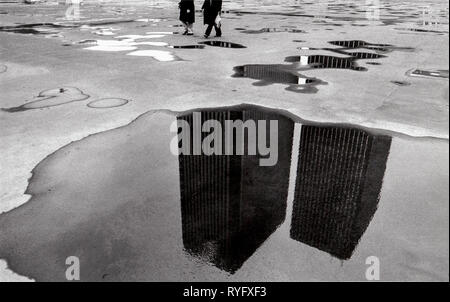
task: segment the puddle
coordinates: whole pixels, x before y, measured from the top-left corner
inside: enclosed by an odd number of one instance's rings
[[[449,70],[426,70],[416,69],[412,69],[405,74],[412,77],[437,78],[444,78],[448,79],[449,77]]]
[[[205,41],[203,42],[199,42],[199,44],[202,44],[215,47],[232,48],[245,48],[247,47],[240,44],[230,42],[216,41]]]
[[[98,45],[98,40],[92,39],[86,39],[78,41],[77,41],[70,43],[63,44],[66,46],[73,45]]]
[[[0,32],[5,32],[23,34],[41,35],[54,34],[59,34],[61,30],[65,26],[58,25],[51,23],[34,23],[32,24],[24,24],[13,26],[1,26],[0,28]]]
[[[147,57],[151,57],[157,61],[166,62],[174,61],[178,61],[182,60],[171,52],[167,51],[155,50],[139,50],[126,54],[130,56]]]
[[[232,77],[246,77],[261,80],[253,84],[257,86],[263,86],[272,83],[278,83],[287,84],[299,82],[299,86],[289,86],[287,90],[300,92],[317,93],[317,87],[305,90],[303,84],[314,84],[325,83],[318,79],[303,76],[296,78],[298,71],[302,71],[316,69],[344,69],[356,71],[368,71],[366,67],[358,65],[358,60],[372,60],[385,58],[386,56],[377,53],[350,51],[352,49],[366,48],[380,50],[390,51],[400,49],[408,49],[410,48],[396,47],[385,44],[374,44],[359,40],[352,40],[348,41],[332,41],[328,42],[341,48],[324,48],[298,47],[299,50],[323,50],[337,53],[347,56],[342,57],[327,55],[311,55],[289,56],[285,58],[285,62],[292,64],[290,65],[269,65],[247,65],[235,67],[235,75]],[[375,65],[372,62],[368,65]],[[299,91],[295,88],[302,88]]]
[[[321,55],[303,55],[301,56],[291,56],[286,58],[284,62],[297,63],[300,70],[315,69],[329,68],[338,69],[346,69],[358,71],[366,71],[367,68],[359,66],[356,62],[356,58],[346,58],[333,56]]]
[[[410,82],[404,81],[398,81],[394,80],[390,82],[398,86],[410,86],[411,84]]]
[[[248,108],[241,110],[219,110],[215,109],[203,111],[197,121],[202,124],[210,118],[220,122],[224,131],[225,120],[256,121],[266,121],[268,126],[272,120],[278,121],[278,129],[283,129],[278,138],[278,163],[273,166],[260,166],[261,155],[210,155],[179,155],[179,162],[183,244],[186,251],[192,255],[214,265],[223,270],[232,273],[239,269],[242,265],[278,227],[285,220],[286,210],[286,202],[288,190],[291,152],[294,124],[292,120],[273,112]],[[177,116],[178,120],[187,121],[191,127],[187,136],[194,137],[195,125],[193,113]],[[178,135],[182,142],[185,133]],[[256,126],[256,136],[260,131]],[[237,145],[235,136],[233,146]],[[220,134],[225,138],[225,131]]]
[[[247,29],[241,30],[242,33],[251,34],[273,33],[285,32],[292,33],[306,33],[306,31],[298,29],[288,28],[261,28],[263,29],[255,30],[251,30]]]
[[[253,83],[254,86],[265,86],[273,84],[284,84],[289,86],[285,89],[288,91],[303,93],[317,93],[317,85],[322,85],[327,84],[319,79],[305,76],[299,74],[297,69],[290,65],[277,64],[271,65],[255,64],[253,65],[246,65],[233,67],[235,74],[231,77],[238,78],[251,78],[259,81]]]
[[[88,103],[87,106],[91,108],[96,108],[100,109],[109,108],[120,107],[125,105],[129,103],[130,101],[125,99],[119,98],[105,98],[97,100]]]
[[[116,35],[116,33],[110,30],[105,29],[101,29],[103,30],[100,30],[93,32],[94,34],[102,36],[112,36]]]
[[[166,31],[163,31],[159,32],[146,32],[146,35],[171,35],[178,34],[178,32],[169,31],[171,32]]]
[[[346,52],[344,53],[353,57],[353,58],[360,59],[376,59],[385,58],[386,56],[374,53],[362,52]]]
[[[180,49],[204,49],[205,47],[205,45],[172,45],[174,46],[169,46],[169,48]]]
[[[5,108],[1,110],[12,113],[19,112],[36,109],[42,109],[61,105],[73,102],[82,101],[88,99],[89,95],[85,94],[77,88],[71,87],[63,87],[59,88],[51,89],[40,92],[38,96],[29,101],[23,105],[17,107]]]
[[[446,31],[442,31],[426,29],[416,28],[394,28],[397,30],[402,31],[406,31],[422,33],[430,33],[443,34],[447,34],[450,32]]]
[[[400,51],[414,51],[415,49],[411,47],[402,47],[394,46],[390,44],[381,44],[371,43],[361,40],[338,40],[336,41],[329,41],[328,43],[332,44],[333,45],[340,46],[344,49],[350,49],[363,48],[378,51],[384,52],[395,51],[393,50]]]
[[[297,280],[330,280],[330,272],[335,272],[340,266],[324,253],[310,250],[311,246],[341,259],[353,258],[357,262],[364,261],[366,255],[378,255],[387,261],[383,275],[417,273],[417,267],[402,265],[406,256],[428,263],[426,277],[432,272],[435,279],[447,278],[447,271],[441,265],[448,259],[447,234],[438,228],[448,220],[448,142],[395,138],[395,142],[385,134],[348,125],[305,123],[293,125],[301,119],[284,111],[249,105],[241,105],[224,108],[197,109],[186,112],[150,111],[125,126],[88,136],[65,146],[44,158],[33,170],[26,193],[32,196],[27,203],[0,216],[0,258],[7,260],[11,270],[39,281],[65,281],[66,261],[68,256],[77,256],[81,260],[81,281],[144,281],[235,280],[232,273],[237,271],[251,280],[281,280],[289,273]],[[194,120],[201,122],[214,118],[221,126],[225,120],[270,120],[278,122],[278,160],[274,166],[259,166],[260,155],[173,155],[169,149],[177,135],[176,131],[170,131],[174,122],[188,121],[187,132],[195,139],[198,128]],[[351,279],[361,275],[361,269],[342,265],[339,274]],[[420,235],[422,244],[399,246],[406,236]],[[291,269],[303,266],[306,260],[314,272]],[[197,139],[203,140],[212,134],[201,131]],[[244,151],[251,141],[247,137],[244,141]],[[293,204],[288,200],[288,191],[293,194]],[[440,243],[437,249],[429,250],[433,243]],[[200,120],[194,118],[193,112],[200,112]],[[262,128],[257,127],[254,132],[259,134]],[[288,214],[293,205],[292,218]],[[397,232],[385,232],[393,228]],[[221,269],[212,269],[211,264]]]
[[[54,34],[50,34],[43,36],[46,38],[56,38],[63,39],[64,37],[62,34],[58,33]]]
[[[340,259],[349,259],[373,217],[377,208],[391,143],[391,137],[380,135],[375,135],[362,130],[340,127],[302,126],[300,142],[292,222],[290,234],[293,239],[327,252]]]

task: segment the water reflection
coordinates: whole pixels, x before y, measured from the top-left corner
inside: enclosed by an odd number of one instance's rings
[[[259,121],[277,120],[279,132],[278,145],[278,161],[275,166],[259,166],[260,155],[179,155],[179,161],[183,244],[186,251],[192,255],[211,263],[223,270],[234,273],[276,229],[285,220],[287,194],[288,190],[293,128],[293,121],[277,113],[255,109],[251,107],[243,107],[242,109],[205,111],[201,112],[201,123],[211,119],[218,121],[223,125],[225,120]],[[178,116],[178,120],[187,121],[191,126],[191,136],[194,136],[193,114]],[[245,136],[246,149],[252,137]],[[261,130],[258,126],[257,133]]]
[[[289,85],[286,89],[288,91],[303,93],[316,93],[318,90],[316,86],[322,84],[328,84],[322,80],[312,77],[308,77],[298,73],[298,69],[295,65],[272,64],[251,64],[247,65],[239,66],[234,67],[234,75],[231,77],[237,78],[241,78],[241,77],[254,79],[258,81],[252,84],[255,86],[264,86],[276,83]]]
[[[25,24],[10,26],[1,26],[0,28],[0,32],[4,32],[24,34],[41,35],[54,34],[58,34],[63,27],[64,29],[64,26],[51,23],[33,23],[31,24]]]
[[[291,230],[291,238],[329,253],[341,259],[349,259],[370,222],[377,208],[391,142],[391,138],[387,136],[372,134],[366,131],[353,128],[324,126],[303,126],[301,132],[297,173]]]
[[[278,120],[280,132],[278,136],[279,159],[277,165],[270,167],[262,167],[258,164],[260,155],[179,155],[179,162],[183,244],[186,251],[193,256],[231,273],[235,272],[277,228],[285,219],[294,128],[294,121],[274,111],[268,111],[250,106],[243,106],[230,109],[213,109],[201,112],[197,125],[214,120],[224,125],[226,120],[237,121]],[[340,259],[349,259],[376,211],[391,143],[391,137],[355,128],[336,126],[303,125],[301,129],[299,153],[290,235],[292,239],[322,250]],[[193,112],[178,116],[178,121],[185,121],[190,125],[189,134],[192,138],[201,126],[195,126]],[[194,147],[189,145],[187,154],[194,154]],[[246,130],[245,147],[251,142]],[[202,142],[209,134],[202,132],[200,137]],[[241,128],[232,135],[240,133]]]
[[[410,70],[406,73],[408,76],[415,77],[434,78],[443,78],[448,79],[449,77],[449,70],[425,70],[417,69],[414,69]]]
[[[231,42],[217,41],[205,41],[203,42],[199,42],[199,44],[201,44],[215,47],[230,48],[246,48],[246,46],[236,43]]]

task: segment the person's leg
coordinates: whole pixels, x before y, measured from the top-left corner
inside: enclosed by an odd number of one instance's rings
[[[205,32],[205,37],[209,37],[209,36],[211,33],[213,26],[212,24],[208,24],[208,26]]]
[[[219,24],[219,26],[215,24],[214,26],[216,33],[216,37],[221,37],[222,35],[221,27]]]
[[[188,35],[193,35],[194,34],[193,31],[193,26],[194,24],[193,23],[189,23],[188,26]]]
[[[187,35],[189,32],[189,26],[187,22],[182,22],[184,26],[185,30],[183,34],[183,35]]]

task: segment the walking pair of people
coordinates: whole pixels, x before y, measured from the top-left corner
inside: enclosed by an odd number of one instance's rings
[[[209,37],[213,28],[214,28],[216,33],[216,37],[221,37],[222,33],[221,28],[221,20],[222,0],[205,0],[202,7],[204,19],[204,25],[207,25],[207,27],[204,35],[205,39]],[[182,35],[193,35],[193,25],[195,22],[195,7],[194,0],[180,0],[179,6],[180,12],[180,20],[185,27],[185,31]]]

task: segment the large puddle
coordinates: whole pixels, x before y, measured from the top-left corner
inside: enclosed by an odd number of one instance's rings
[[[87,137],[64,147],[44,159],[33,171],[26,193],[32,196],[28,203],[0,216],[0,258],[7,259],[10,269],[39,281],[65,280],[66,258],[73,255],[80,259],[82,281],[233,280],[244,276],[248,280],[287,280],[330,279],[329,271],[339,271],[339,277],[358,280],[364,276],[360,266],[369,255],[378,255],[384,263],[383,275],[388,279],[402,278],[408,273],[437,280],[447,279],[448,256],[448,196],[448,141],[414,139],[348,125],[316,124],[308,123],[286,112],[249,105],[222,108],[197,109],[186,112],[153,111],[143,115],[129,125]],[[234,146],[243,146],[243,152],[228,155],[197,153],[195,142],[207,142],[211,132],[198,132],[202,124],[211,130],[215,120],[216,135],[227,138],[226,127],[218,128],[229,120],[246,122],[235,129],[231,137]],[[256,154],[249,151],[252,144],[260,145],[261,140],[271,151],[276,146],[277,160],[273,166],[261,166],[261,159],[271,157],[258,148]],[[227,147],[226,141],[209,140],[209,145],[217,151]],[[175,141],[184,153],[177,157],[169,150]],[[270,133],[274,126],[270,121],[277,121],[278,137],[275,141]],[[329,260],[330,254],[339,259],[349,259],[343,264]],[[179,128],[178,136],[174,123],[180,127],[183,120],[189,128]],[[252,129],[247,122],[265,121]],[[184,137],[193,137],[192,144],[185,141]],[[313,269],[300,270],[307,265]]]

